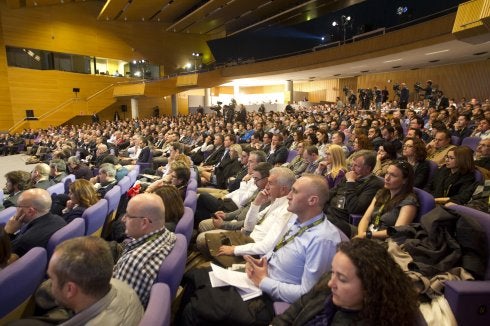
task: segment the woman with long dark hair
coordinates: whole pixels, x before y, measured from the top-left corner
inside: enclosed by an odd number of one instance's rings
[[[384,239],[388,237],[387,230],[389,226],[409,225],[414,219],[417,213],[418,201],[416,196],[413,191],[413,184],[414,174],[412,166],[407,161],[395,161],[390,165],[384,178],[384,187],[377,192],[370,205],[364,214],[359,224],[357,237],[360,237]]]

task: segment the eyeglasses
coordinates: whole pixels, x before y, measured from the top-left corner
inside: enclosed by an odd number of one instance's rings
[[[131,219],[141,218],[145,218],[150,222],[148,223],[152,223],[152,220],[146,217],[142,216],[133,216],[129,214],[126,212],[123,217]]]

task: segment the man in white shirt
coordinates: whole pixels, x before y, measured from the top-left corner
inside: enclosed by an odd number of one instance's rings
[[[288,206],[287,194],[290,192],[292,185],[296,180],[293,172],[287,168],[283,167],[276,167],[271,170],[266,187],[257,196],[251,205],[250,209],[246,217],[244,227],[244,232],[251,232],[250,236],[255,242],[236,246],[222,246],[219,248],[218,255],[234,255],[238,256],[249,255],[262,255],[272,250],[279,239],[285,232],[288,221],[295,215],[287,210]],[[259,213],[260,208],[265,202],[270,202],[269,206]]]

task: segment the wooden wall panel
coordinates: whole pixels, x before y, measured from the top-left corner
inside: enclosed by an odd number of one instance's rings
[[[135,59],[146,59],[155,64],[166,64],[165,69],[168,73],[174,72],[177,67],[181,67],[190,60],[192,52],[203,52],[203,62],[209,62],[213,60],[206,42],[210,37],[202,35],[173,33],[165,31],[166,25],[159,23],[140,22],[96,21],[97,16],[104,3],[96,1],[69,3],[57,6],[43,6],[10,10],[2,0],[0,7],[5,44],[20,47],[25,47],[116,59],[129,61]]]
[[[293,87],[294,91],[303,92],[308,92],[308,100],[311,102],[316,102],[325,101],[334,102],[339,90],[339,79],[330,79],[328,80],[324,80],[305,82],[294,83]]]
[[[0,131],[5,131],[9,129],[13,124],[12,120],[11,101],[10,91],[8,85],[8,73],[6,55],[5,51],[1,50],[0,53]],[[0,49],[5,47],[2,30],[1,17],[0,18]]]
[[[286,85],[284,84],[282,85],[276,85],[256,86],[241,86],[240,89],[240,93],[243,94],[255,94],[276,93],[282,93],[286,91]]]
[[[485,99],[490,97],[490,60],[486,60],[454,65],[449,65],[432,68],[375,74],[358,76],[358,88],[371,88],[376,85],[382,88],[387,85],[390,95],[391,100],[393,97],[392,85],[396,82],[398,83],[405,82],[409,88],[412,95],[414,94],[413,85],[417,82],[421,82],[424,86],[426,80],[431,79],[436,87],[442,90],[448,97],[452,97],[458,99],[462,97],[470,98],[475,97],[481,99]],[[386,82],[389,80],[393,81],[390,83]]]

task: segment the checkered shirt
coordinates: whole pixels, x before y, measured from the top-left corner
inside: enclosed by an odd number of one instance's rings
[[[164,228],[155,231],[140,238],[130,241],[124,249],[122,255],[115,265],[112,277],[125,281],[135,290],[139,297],[143,306],[146,307],[149,299],[151,288],[158,274],[159,269],[163,261],[174,247],[176,240],[175,234]]]

